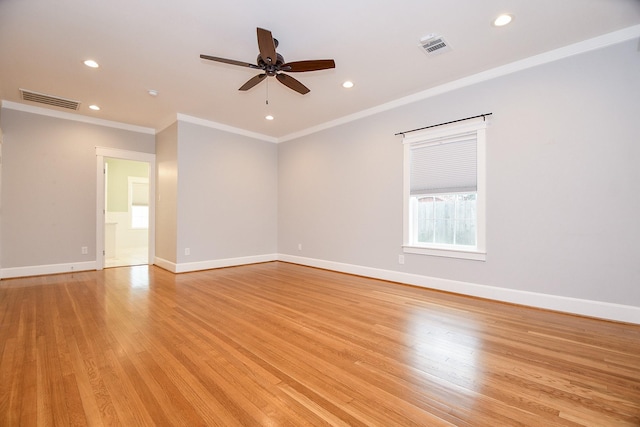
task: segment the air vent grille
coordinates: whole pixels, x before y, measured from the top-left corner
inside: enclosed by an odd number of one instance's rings
[[[442,36],[437,36],[432,34],[421,39],[420,44],[426,54],[429,55],[439,54],[451,50],[451,48]]]
[[[78,110],[80,105],[79,101],[72,100],[49,95],[31,91],[23,89],[20,89],[21,94],[23,100],[28,101],[44,104],[52,106],[59,107],[72,110]]]

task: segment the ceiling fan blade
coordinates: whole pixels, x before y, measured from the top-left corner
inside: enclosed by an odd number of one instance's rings
[[[260,28],[257,28],[257,36],[260,56],[265,63],[270,64],[275,64],[277,60],[276,49],[274,40],[271,31]]]
[[[335,68],[335,61],[331,59],[326,59],[322,60],[316,60],[296,61],[283,64],[280,68],[282,71],[291,72],[301,72],[314,71]]]
[[[266,72],[265,74],[260,74],[255,76],[249,80],[242,86],[238,89],[242,91],[246,91],[257,85],[259,83],[267,76]]]
[[[276,79],[286,86],[303,95],[311,91],[300,82],[294,78],[285,74],[277,74]]]
[[[240,66],[257,69],[261,68],[257,66],[257,65],[230,59],[223,58],[217,57],[202,54],[201,53],[200,58],[204,59],[223,63]]]

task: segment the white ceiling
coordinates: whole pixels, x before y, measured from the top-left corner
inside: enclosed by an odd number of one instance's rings
[[[159,130],[174,121],[179,113],[279,139],[449,82],[548,51],[640,24],[640,0],[326,0],[314,2],[287,0],[180,0],[0,0],[0,100],[28,104],[20,99],[19,88],[81,101],[80,114]],[[334,58],[336,69],[293,74],[312,91],[302,96],[271,78],[245,93],[236,90],[257,71],[199,59],[200,53],[254,63],[257,55],[256,27],[268,28],[280,42],[278,52],[288,61]],[[420,38],[432,32],[443,36],[453,49],[448,53],[428,57],[419,46]],[[516,17],[510,26],[499,28],[490,25],[494,17],[506,11]],[[270,109],[276,120],[265,121],[267,85]],[[90,57],[100,63],[98,70],[85,67],[82,62]],[[340,85],[349,78],[356,86],[348,91]],[[88,109],[89,104],[99,104],[99,113]],[[154,98],[147,93],[150,88],[160,93]]]

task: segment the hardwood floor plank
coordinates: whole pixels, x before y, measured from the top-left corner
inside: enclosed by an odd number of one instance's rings
[[[0,281],[0,425],[248,426],[259,425],[300,426],[332,425],[337,426],[640,426],[640,325],[616,323],[505,304],[279,262],[268,263],[175,275],[155,267],[144,266]]]
[[[103,420],[97,399],[93,389],[89,375],[86,369],[85,362],[75,341],[69,345],[71,362],[74,370],[76,385],[83,409],[85,417],[89,425],[100,426],[104,425]]]

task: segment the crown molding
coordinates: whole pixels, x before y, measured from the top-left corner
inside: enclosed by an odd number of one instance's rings
[[[640,37],[640,25],[635,25],[560,48],[472,75],[401,98],[296,132],[279,137],[275,137],[250,131],[209,120],[199,118],[180,113],[176,114],[176,120],[187,122],[272,143],[279,143],[297,139],[312,134],[390,110],[462,88],[541,65],[627,41],[635,38]],[[149,134],[156,134],[172,124],[175,120],[167,120],[160,129],[155,129],[96,118],[3,100],[0,105],[5,108],[69,120]]]
[[[66,112],[9,101],[3,100],[1,102],[2,109],[4,108],[36,114],[46,116],[67,120],[75,121],[102,126],[120,129],[129,131],[155,135],[155,129],[151,128],[112,121]]]
[[[640,37],[640,25],[637,25],[589,39],[501,66],[447,83],[352,114],[278,138],[278,143],[292,140],[367,117],[462,88],[541,65],[627,41],[635,38]]]
[[[234,127],[220,123],[187,115],[179,113],[177,115],[177,120],[199,125],[211,128],[256,139],[268,142],[275,143],[279,142],[278,138]]]

